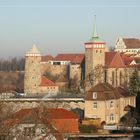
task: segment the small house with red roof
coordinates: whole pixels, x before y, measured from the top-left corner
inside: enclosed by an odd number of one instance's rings
[[[59,86],[55,83],[49,79],[45,76],[42,76],[41,78],[41,82],[39,86],[39,93],[51,93],[51,95],[56,95],[59,91]]]
[[[6,134],[6,132],[8,137],[9,133],[11,136],[16,137],[21,134],[22,134],[21,137],[24,136],[24,139],[29,138],[36,138],[41,139],[51,137],[60,140],[64,139],[62,138],[63,134],[77,134],[79,133],[78,124],[79,117],[75,114],[74,113],[61,108],[50,108],[48,109],[44,107],[36,107],[38,108],[34,108],[22,109],[12,114],[13,115],[1,123],[1,129],[1,133]]]

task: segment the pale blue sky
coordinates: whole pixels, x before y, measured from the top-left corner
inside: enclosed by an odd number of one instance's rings
[[[84,52],[84,44],[90,37],[92,33],[93,28],[94,16],[96,13],[97,26],[97,30],[102,40],[106,42],[108,46],[114,46],[116,40],[118,36],[125,37],[133,37],[140,38],[140,0],[0,0],[0,57],[19,56],[23,56],[27,51],[31,49],[33,43],[35,43],[42,54],[50,54],[55,55],[58,53],[71,53]]]

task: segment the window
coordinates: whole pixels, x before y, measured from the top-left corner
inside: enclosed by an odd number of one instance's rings
[[[114,102],[112,101],[110,101],[110,108],[113,108],[114,106]]]
[[[97,107],[97,102],[93,102],[93,108],[96,109]]]
[[[93,92],[93,99],[97,99],[97,93],[95,92]]]
[[[110,121],[114,121],[115,117],[114,118],[114,114],[110,114]]]
[[[102,53],[102,50],[100,50],[100,53]]]
[[[24,132],[23,132],[25,136],[29,136],[33,135],[34,137],[35,133],[35,127],[24,127]]]
[[[120,85],[122,85],[122,72],[120,70]]]
[[[112,84],[114,87],[115,83],[115,74],[113,70],[112,72]]]
[[[96,50],[96,53],[98,53],[98,50]]]

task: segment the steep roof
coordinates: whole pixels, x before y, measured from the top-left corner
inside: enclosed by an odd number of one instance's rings
[[[41,57],[41,61],[44,62],[52,61],[54,59],[53,56],[49,55],[46,55]]]
[[[119,52],[106,52],[105,55],[105,67],[110,68],[125,68],[126,67],[124,62]]]
[[[41,86],[57,86],[53,81],[49,80],[46,76],[42,76],[41,79],[40,87]]]
[[[140,39],[132,38],[123,38],[123,40],[125,44],[127,49],[136,49],[140,48]]]
[[[69,61],[73,63],[77,63],[80,64],[83,60],[85,56],[84,54],[58,54],[54,59],[54,61]]]
[[[102,41],[97,33],[96,20],[96,16],[93,18],[95,18],[94,21],[94,25],[93,32],[92,36],[88,42],[89,43],[102,43],[104,41]]]
[[[27,51],[26,56],[41,56],[41,55],[37,48],[35,44],[33,44],[32,48],[28,53]]]
[[[121,57],[124,62],[126,66],[129,66],[130,64],[134,59],[134,57],[131,57],[127,55],[123,54],[121,54]]]
[[[115,88],[109,84],[107,83],[100,83],[98,84],[93,87],[88,91],[86,96],[85,99],[86,100],[100,100],[98,101],[102,100],[105,100],[118,99],[122,97],[125,97],[134,96],[131,92],[121,87]],[[93,92],[96,92],[97,94],[97,98],[95,99],[93,99]]]

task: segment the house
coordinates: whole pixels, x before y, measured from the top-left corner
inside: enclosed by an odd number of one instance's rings
[[[136,106],[135,97],[132,93],[125,89],[121,87],[114,88],[114,87],[107,83],[99,83],[93,87],[88,91],[87,91],[85,99],[85,118],[101,119],[101,122],[105,122],[106,124],[110,124],[119,123],[121,117],[125,115],[128,112],[123,109],[128,105],[135,107]]]
[[[129,54],[133,54],[134,55],[140,53],[140,39],[134,38],[121,38],[121,37],[117,39],[115,46],[115,51],[122,53]]]
[[[53,139],[63,140],[62,135],[63,134],[69,134],[73,133],[75,134],[79,133],[78,124],[79,117],[73,113],[64,109],[59,108],[57,109],[48,109],[44,107],[40,107],[36,108],[22,109],[12,114],[13,115],[1,123],[0,134],[2,137],[7,135],[7,137],[18,138],[18,136],[24,137],[24,139],[29,139],[34,138],[41,139],[50,137]]]

